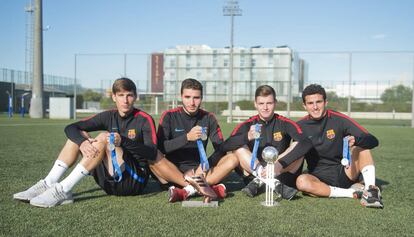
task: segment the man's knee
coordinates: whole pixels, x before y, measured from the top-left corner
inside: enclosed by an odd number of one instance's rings
[[[107,143],[107,137],[108,133],[106,132],[102,132],[98,134],[95,138],[97,141],[105,144]]]
[[[79,149],[79,145],[69,139],[67,139],[67,140],[64,147],[67,148],[72,148],[70,149],[76,148],[74,149]]]
[[[227,161],[233,165],[231,166],[237,167],[239,165],[239,161],[237,157],[234,153],[230,153],[226,155],[221,159],[223,159]]]
[[[164,154],[160,151],[158,149],[156,159],[154,160],[150,160],[148,161],[151,169],[151,167],[152,167],[161,165],[163,161],[165,158]]]
[[[355,147],[352,151],[352,161],[355,162],[363,162],[363,164],[373,164],[374,162],[371,152],[369,149],[364,149],[359,147]]]
[[[241,147],[235,150],[233,153],[234,154],[238,157],[246,156],[244,155],[250,152],[250,151],[247,146],[242,146],[244,147]]]
[[[303,191],[308,191],[310,189],[311,185],[311,180],[309,175],[307,174],[302,174],[298,176],[296,180],[296,186],[298,190]]]

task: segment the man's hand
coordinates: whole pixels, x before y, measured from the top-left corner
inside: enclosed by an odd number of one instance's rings
[[[255,135],[257,133],[256,130],[256,125],[254,124],[255,125],[251,125],[247,135],[248,135],[248,140],[250,141],[255,139],[256,138]],[[260,130],[262,129],[259,129],[259,133],[260,135]]]
[[[348,141],[349,147],[353,147],[355,144],[355,137],[351,135],[346,136],[348,137]]]
[[[98,150],[94,145],[93,147],[93,142],[97,142],[95,141],[97,140],[90,138],[89,139],[82,142],[79,149],[80,149],[81,153],[82,153],[83,157],[90,158],[95,158],[99,151]]]
[[[274,176],[279,176],[281,173],[283,169],[283,167],[280,162],[276,161],[274,164]],[[262,178],[266,178],[267,172],[267,166],[265,166],[261,171],[261,176]]]
[[[190,131],[191,132],[187,133],[187,140],[190,141],[196,141],[196,140],[201,138],[202,132],[202,127],[197,125],[198,126],[193,127]]]
[[[81,135],[85,138],[91,143],[98,141],[96,139],[91,137],[88,132],[84,131],[81,131]]]
[[[119,133],[114,132],[114,144],[117,148],[118,147],[121,145],[121,139],[122,139]],[[110,141],[110,134],[112,133],[107,133],[106,140],[107,138],[107,142],[109,145]]]

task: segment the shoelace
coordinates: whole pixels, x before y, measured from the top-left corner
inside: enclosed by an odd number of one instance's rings
[[[206,185],[203,179],[199,176],[193,176],[192,179],[194,179],[199,186],[202,187],[206,187]]]
[[[52,191],[52,196],[57,200],[61,200],[66,199],[66,196],[64,192],[63,191],[62,189],[61,191],[59,190],[58,189],[56,185]]]
[[[40,182],[34,186],[33,189],[35,191],[47,190],[46,189],[45,184],[42,182]]]

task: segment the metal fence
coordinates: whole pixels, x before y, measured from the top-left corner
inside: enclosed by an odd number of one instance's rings
[[[32,81],[32,73],[18,70],[14,70],[10,69],[0,68],[0,81],[4,82],[8,82],[16,84],[21,90],[30,90]],[[73,94],[73,88],[74,82],[73,78],[66,77],[54,75],[44,74],[43,79],[44,86],[45,90],[48,90],[52,92],[63,92],[69,94]]]
[[[318,83],[325,87],[328,92],[334,92],[339,99],[336,103],[330,103],[331,106],[338,106],[340,111],[349,112],[360,111],[395,112],[412,112],[412,104],[406,101],[400,103],[407,105],[403,108],[386,107],[380,97],[385,90],[398,85],[404,85],[412,90],[414,81],[414,51],[381,51],[376,52],[354,51],[351,52],[295,52],[303,62],[302,68],[304,77],[303,86],[313,83]],[[151,54],[144,53],[128,54],[75,54],[75,69],[74,76],[77,80],[77,84],[104,94],[110,90],[113,80],[122,76],[127,76],[136,82],[140,93],[147,95],[141,97],[137,105],[144,106],[150,113],[160,113],[167,109],[177,106],[177,102],[165,101],[161,95],[151,95],[150,90],[151,73],[150,62]],[[208,90],[205,94],[205,108],[217,114],[221,114],[227,107],[226,102],[215,102],[218,98],[226,100],[228,94],[218,93],[213,89],[221,85],[214,85],[214,80],[205,83]],[[73,78],[45,75],[45,87],[49,86],[72,94],[73,86]],[[7,69],[0,69],[0,81],[6,81],[21,84],[30,85],[30,76],[25,72]],[[290,100],[279,99],[279,105],[281,109],[302,110],[298,101],[299,94],[293,94]],[[249,84],[252,92],[261,83],[273,83],[264,78],[258,78],[255,82]],[[245,101],[234,101],[234,104],[242,109],[252,109],[252,104]],[[194,70],[196,77],[204,77],[196,73],[198,66],[189,65],[188,70]],[[176,94],[179,100],[179,85],[175,85]],[[236,60],[234,64],[236,69],[242,63]],[[246,58],[243,64],[248,67],[250,62]],[[292,76],[297,73],[298,68],[293,68]],[[179,77],[176,84],[179,84],[184,78]],[[235,83],[235,88],[240,78],[235,77]],[[274,81],[275,89],[279,91],[276,80]],[[252,102],[254,93],[250,93],[251,100]],[[233,88],[236,96],[238,90]],[[268,67],[269,71],[275,68]],[[283,88],[288,88],[285,84]]]

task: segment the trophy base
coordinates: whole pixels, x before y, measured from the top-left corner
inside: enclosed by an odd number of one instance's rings
[[[280,202],[275,201],[274,200],[273,205],[268,205],[270,204],[265,202],[267,201],[263,201],[262,203],[261,201],[261,205],[267,207],[273,207],[281,205],[278,203]]]
[[[208,207],[217,208],[218,206],[218,201],[205,202],[201,201],[183,201],[182,203],[182,207]]]

